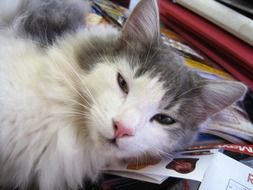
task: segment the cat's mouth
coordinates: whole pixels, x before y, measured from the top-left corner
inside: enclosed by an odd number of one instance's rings
[[[106,137],[100,133],[99,134],[100,138],[103,139],[103,144],[107,146],[109,146],[113,148],[117,148],[118,150],[119,146],[119,145],[117,141],[117,138],[113,137]]]
[[[118,148],[117,139],[115,138],[111,139],[107,139],[109,143],[110,144]]]

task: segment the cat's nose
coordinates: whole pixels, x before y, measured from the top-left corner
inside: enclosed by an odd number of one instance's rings
[[[115,138],[120,138],[126,136],[133,136],[134,134],[134,133],[133,129],[126,126],[121,122],[119,121],[115,121],[113,120],[114,127],[115,131],[114,136],[115,134]]]

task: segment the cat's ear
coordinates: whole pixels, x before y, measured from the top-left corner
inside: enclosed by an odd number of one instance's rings
[[[129,17],[123,28],[121,38],[126,41],[131,40],[137,40],[144,43],[156,43],[159,41],[160,35],[159,14],[157,0],[141,0],[137,5]]]
[[[201,96],[204,104],[203,106],[206,112],[207,116],[210,116],[218,112],[234,103],[244,96],[247,90],[246,86],[239,82],[231,81],[226,81],[220,80],[222,81],[210,81],[205,84],[202,88]]]

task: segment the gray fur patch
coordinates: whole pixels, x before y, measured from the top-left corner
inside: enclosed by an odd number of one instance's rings
[[[28,2],[25,6],[23,14],[22,27],[25,33],[37,40],[43,45],[50,44],[54,42],[56,38],[68,32],[72,32],[76,30],[80,26],[84,25],[84,17],[85,9],[88,8],[84,1],[74,0],[75,1],[63,0],[33,0]]]

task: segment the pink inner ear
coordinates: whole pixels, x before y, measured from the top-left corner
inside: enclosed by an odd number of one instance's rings
[[[148,43],[158,43],[160,38],[159,12],[158,7],[157,0],[141,0],[137,5],[132,12],[122,30],[122,36],[123,40],[137,40],[141,42]]]
[[[118,121],[114,121],[115,134],[115,138],[120,138],[126,136],[132,136],[134,135],[133,130],[133,129],[127,127],[122,123]]]

